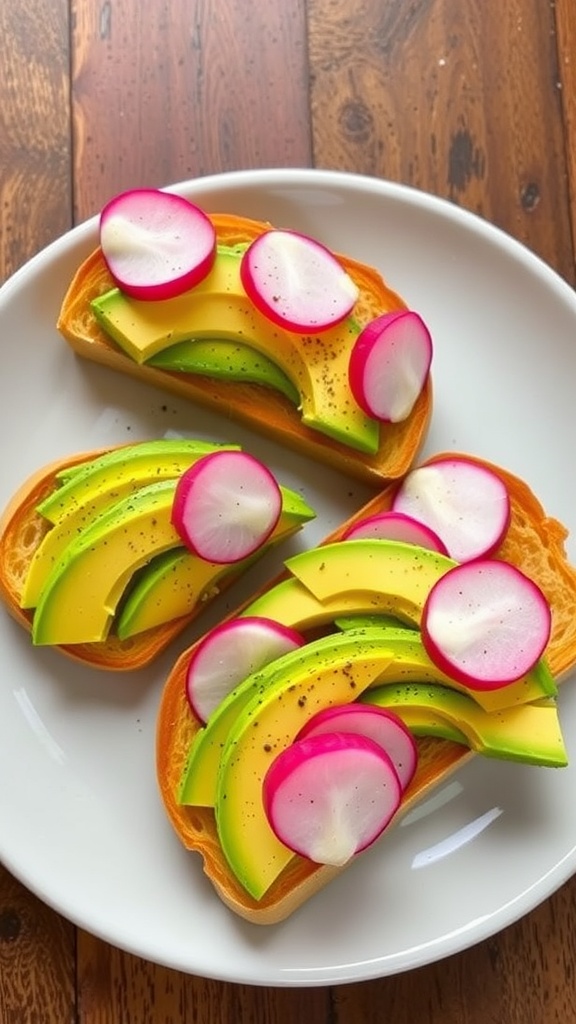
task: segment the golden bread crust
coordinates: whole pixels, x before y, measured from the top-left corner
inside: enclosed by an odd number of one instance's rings
[[[60,471],[103,454],[111,449],[107,448],[75,454],[50,463],[32,474],[13,495],[0,518],[0,596],[13,618],[30,632],[33,614],[20,608],[20,598],[31,559],[47,528],[46,522],[35,510],[40,501],[54,490],[57,475]],[[72,659],[107,671],[128,672],[145,667],[163,652],[169,645],[206,607],[208,600],[196,607],[190,614],[123,640],[113,635],[101,642],[66,645],[60,645],[56,648]],[[225,591],[239,575],[231,571],[220,579],[212,594],[214,598]]]
[[[192,647],[181,654],[166,682],[161,700],[157,725],[157,778],[167,815],[184,846],[201,854],[206,873],[223,902],[241,917],[258,924],[276,923],[287,917],[342,870],[318,866],[296,856],[260,902],[256,902],[243,889],[229,871],[218,842],[214,814],[211,809],[184,807],[178,803],[177,796],[181,775],[192,738],[200,727],[190,710],[185,694],[185,674]],[[552,608],[552,633],[546,656],[553,674],[558,679],[576,664],[576,570],[567,561],[564,546],[567,531],[558,521],[548,517],[539,501],[523,481],[493,464],[477,459],[478,463],[488,466],[505,481],[510,496],[512,513],[509,531],[496,556],[512,562],[529,575],[543,590]],[[474,755],[467,748],[447,740],[425,737],[418,739],[418,768],[403,801],[401,813],[405,814],[416,802]],[[327,538],[326,542],[338,539],[352,522],[390,508],[397,485],[392,485],[377,496]],[[430,462],[445,456],[437,455]]]
[[[427,433],[432,411],[432,385],[430,377],[408,418],[400,423],[382,425],[380,450],[374,457],[349,449],[336,441],[304,426],[296,409],[284,396],[254,384],[239,384],[137,364],[118,348],[98,325],[90,309],[90,301],[114,286],[99,248],[79,267],[66,293],[57,323],[58,329],[78,355],[122,372],[202,405],[214,408],[228,416],[274,438],[282,444],[332,466],[347,475],[381,486],[404,475],[417,457]],[[384,311],[406,308],[403,300],[387,286],[376,270],[346,256],[338,256],[341,262],[359,287],[361,296],[354,315],[365,323]],[[226,214],[211,214],[220,243],[230,245],[255,238],[271,227],[266,223]]]

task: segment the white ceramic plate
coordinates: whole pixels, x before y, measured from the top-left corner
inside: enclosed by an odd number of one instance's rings
[[[154,724],[159,694],[174,651],[152,669],[132,677],[111,676],[79,667],[51,650],[33,650],[25,634],[5,615],[0,615],[0,858],[30,888],[74,922],[118,946],[149,959],[199,975],[246,983],[303,986],[359,980],[400,972],[454,953],[508,925],[552,893],[576,869],[576,685],[564,684],[560,710],[573,765],[561,772],[474,760],[303,909],[282,925],[265,929],[237,920],[215,898],[196,857],[183,852],[164,817],[154,779]],[[177,187],[209,210],[228,210],[296,228],[379,267],[388,280],[427,321],[435,338],[435,415],[426,450],[463,449],[493,459],[528,479],[551,513],[576,528],[573,451],[576,434],[576,296],[534,256],[489,225],[451,205],[403,187],[338,173],[278,170],[229,174]],[[92,220],[49,247],[12,278],[0,292],[2,371],[0,378],[0,504],[36,468],[62,453],[173,432],[238,441],[268,460],[284,482],[302,488],[319,510],[319,518],[289,550],[318,540],[367,497],[368,492],[190,406],[75,358],[53,328],[59,305],[74,268],[96,243],[96,223]],[[225,601],[231,606],[264,574],[261,568]],[[264,567],[271,575],[279,563],[277,554]]]

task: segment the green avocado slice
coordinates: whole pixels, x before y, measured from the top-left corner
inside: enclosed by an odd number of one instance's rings
[[[379,638],[360,638],[342,634],[343,640],[335,654],[319,657],[315,643],[279,659],[261,673],[261,685],[238,716],[228,736],[220,759],[215,808],[216,823],[221,846],[231,868],[247,891],[256,899],[260,899],[278,875],[295,855],[276,838],[267,820],[262,802],[262,783],[267,770],[276,756],[291,743],[305,722],[317,712],[331,706],[351,702],[383,675],[393,656]]]
[[[298,393],[302,423],[356,450],[371,454],[378,452],[380,440],[380,424],[363,411],[351,395],[348,375],[350,353],[360,332],[360,326],[350,317],[340,324],[315,335],[300,335],[278,327],[256,309],[246,294],[240,278],[241,253],[219,249],[212,270],[196,287],[172,299],[150,302],[130,298],[115,288],[91,301],[91,308],[101,328],[131,359],[140,364],[147,363],[159,353],[181,342],[191,340],[226,340],[248,346],[274,363]]]
[[[374,625],[350,627],[342,634],[331,634],[315,642],[315,650],[319,660],[325,652],[327,657],[345,641],[342,636],[370,639],[379,637],[393,655],[393,660],[382,675],[382,694],[391,700],[394,693],[404,694],[406,686],[425,687],[430,694],[448,692],[453,692],[466,698],[466,707],[470,702],[480,709],[480,720],[484,715],[488,720],[496,713],[506,714],[508,710],[528,702],[549,701],[558,691],[545,662],[541,660],[528,675],[516,683],[498,690],[465,693],[461,685],[448,677],[431,661],[424,648],[420,632],[407,628],[398,628]],[[213,806],[215,798],[215,784],[220,753],[235,719],[261,683],[254,676],[234,690],[216,710],[204,728],[197,734],[191,747],[182,778],[179,798],[181,803],[199,806]],[[448,715],[441,718],[442,728],[434,734],[468,744],[468,739],[456,725],[448,733]],[[431,733],[431,708],[426,722],[427,734]],[[266,609],[258,608],[257,614],[265,614]],[[243,614],[254,614],[250,607]],[[302,658],[307,648],[300,648]],[[368,703],[371,698],[368,694],[365,699]]]
[[[390,615],[402,620],[399,636],[390,625],[396,643],[400,642],[420,666],[421,680],[425,682],[436,669],[425,652],[418,628],[422,609],[431,587],[454,563],[450,559],[416,546],[391,541],[370,539],[332,543],[302,552],[287,560],[286,565],[295,576],[284,580],[253,601],[246,614],[266,616],[282,624],[302,631],[359,616],[369,616],[373,623],[383,626]],[[488,711],[557,695],[557,687],[545,659],[541,659],[528,674],[515,682],[497,689],[475,691],[475,701]],[[458,689],[458,684],[444,676],[441,681]]]
[[[293,404],[298,406],[300,402],[299,392],[285,373],[273,362],[264,355],[247,345],[223,339],[213,339],[208,340],[189,339],[168,347],[147,360],[146,364],[172,372],[189,373],[242,383],[258,385],[275,389],[282,394]]]
[[[434,734],[443,738],[454,739],[454,731],[461,734],[471,749],[486,756],[551,767],[565,767],[568,759],[555,702],[526,703],[488,713],[469,696],[444,686],[411,683],[380,685],[359,697],[360,702],[390,709],[396,713],[413,732],[422,735],[429,734],[428,721],[432,721]]]
[[[56,480],[61,487],[67,484],[73,479],[121,464],[132,458],[146,458],[164,454],[193,453],[197,455],[208,454],[221,448],[238,450],[238,445],[219,443],[181,437],[165,437],[116,447],[102,454],[63,468],[56,474]],[[66,502],[62,502],[61,497],[67,492],[60,491],[49,495],[37,507],[37,511],[52,522],[59,518],[59,506],[66,508]]]
[[[68,544],[62,556],[47,577],[39,597],[32,622],[32,639],[35,644],[73,644],[106,640],[120,598],[133,573],[156,554],[182,544],[171,521],[176,480],[162,480],[147,486],[109,507]]]
[[[240,561],[234,567],[199,561],[186,547],[159,555],[139,571],[133,580],[116,617],[115,630],[121,640],[147,629],[153,628],[166,621],[188,615],[199,601],[216,590],[223,575],[236,575],[250,566],[259,557],[259,553]],[[281,486],[282,500],[282,512],[278,523],[269,540],[269,544],[280,543],[314,517],[315,513],[298,493]]]
[[[295,678],[300,674],[302,667],[310,664],[327,666],[340,657],[341,650],[352,651],[359,640],[370,642],[381,640],[382,632],[372,630],[342,633],[321,638],[296,650],[266,666],[239,684],[219,705],[204,728],[198,732],[190,749],[181,782],[179,797],[180,803],[198,806],[214,806],[216,798],[217,775],[221,752],[237,719],[254,696],[265,691],[268,685],[288,666]]]
[[[36,549],[30,563],[20,601],[21,608],[35,608],[47,577],[63,555],[68,544],[112,505],[136,492],[142,487],[163,479],[177,479],[198,459],[224,446],[179,440],[147,442],[114,451],[93,460],[59,487],[37,507],[37,511],[53,524]]]

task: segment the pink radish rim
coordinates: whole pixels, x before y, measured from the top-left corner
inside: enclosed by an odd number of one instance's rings
[[[349,381],[351,391],[357,403],[368,416],[383,422],[400,422],[408,418],[425,386],[429,376],[433,352],[432,340],[428,328],[418,313],[412,310],[399,310],[383,314],[375,318],[363,328],[352,349],[349,364]],[[388,346],[383,336],[400,320],[416,323],[419,333],[415,343],[411,341],[410,366],[406,371],[406,362],[402,363],[402,355],[406,353],[406,338],[403,353],[401,339],[388,337]],[[383,408],[383,395],[371,394],[381,374],[386,401]]]
[[[235,564],[255,553],[268,541],[278,522],[282,511],[282,492],[272,472],[261,462],[246,452],[233,450],[224,450],[210,453],[197,460],[177,481],[172,511],[172,523],[184,544],[200,557],[215,564]],[[219,544],[207,543],[199,535],[192,506],[196,500],[203,501],[197,490],[203,486],[201,478],[214,469],[215,460],[233,462],[242,461],[245,473],[248,466],[255,470],[268,489],[271,497],[270,508],[265,524],[255,535],[240,545],[236,544],[232,556],[219,550]],[[202,511],[202,520],[209,516],[214,516],[219,503],[207,502]],[[240,525],[232,523],[228,527],[224,526],[222,531],[240,529]],[[231,494],[225,493],[226,507],[230,508]]]
[[[512,564],[504,561],[487,558],[461,564],[451,569],[433,585],[424,606],[421,623],[421,631],[423,644],[429,656],[441,670],[470,689],[488,691],[502,688],[520,679],[530,671],[543,655],[550,637],[552,621],[550,605],[538,585]],[[463,599],[465,603],[470,600],[465,591],[465,577],[473,574],[477,577],[483,574],[488,577],[490,573],[500,574],[503,580],[506,574],[514,583],[522,588],[533,611],[533,617],[526,623],[524,632],[525,644],[531,649],[529,654],[515,647],[517,657],[514,662],[515,668],[511,671],[481,675],[466,668],[455,658],[446,653],[438,637],[438,626],[433,620],[437,611],[437,603],[443,600],[446,588],[457,588],[458,597]],[[483,652],[483,659],[491,654],[489,646]]]
[[[156,189],[134,189],[116,195],[103,208],[100,215],[100,243],[103,257],[114,282],[127,296],[144,301],[160,301],[175,297],[196,286],[208,275],[214,264],[217,251],[216,231],[208,215],[199,207],[177,194]],[[188,266],[183,269],[179,267],[166,272],[154,280],[134,281],[126,270],[131,261],[128,257],[112,255],[106,240],[106,225],[115,214],[116,207],[131,206],[132,200],[135,208],[141,203],[161,206],[165,210],[175,211],[176,217],[170,220],[180,219],[180,228],[189,239],[189,247],[179,241],[178,259],[188,259]],[[190,263],[190,253],[195,245],[197,252],[196,258]]]
[[[339,324],[350,314],[358,298],[359,290],[345,269],[330,250],[317,240],[293,230],[283,229],[271,229],[253,241],[243,255],[240,270],[241,279],[244,289],[256,308],[274,324],[288,330],[303,334],[321,332]],[[310,284],[327,270],[309,268],[295,298],[287,294],[295,271],[282,273],[283,268],[278,271],[278,263],[281,253],[273,250],[274,241],[281,239],[285,245],[301,250],[292,262],[296,268],[307,254],[315,253],[317,265],[321,260],[336,283],[327,282],[328,288],[317,302],[323,307],[324,313],[313,316],[298,316],[296,311],[299,304],[310,303]],[[257,278],[260,273],[263,284],[259,284]]]
[[[441,539],[430,527],[405,513],[391,510],[366,517],[349,527],[342,536],[342,540],[349,540],[367,536],[409,543],[426,548],[446,556],[448,552],[444,543]],[[394,536],[386,532],[386,526],[396,527],[399,535],[403,528],[407,537]],[[410,532],[414,532],[414,539],[407,539]],[[383,528],[381,533],[377,531],[380,526]],[[376,532],[369,532],[373,526]],[[415,538],[419,536],[419,541]]]
[[[240,616],[216,625],[196,645],[189,660],[185,678],[185,690],[188,703],[195,717],[201,722],[205,723],[214,709],[223,699],[253,671],[257,671],[270,661],[275,660],[283,654],[300,647],[306,642],[304,636],[290,627],[263,616]],[[258,666],[244,673],[242,668],[237,678],[215,704],[207,699],[199,703],[194,696],[198,684],[193,681],[193,674],[204,655],[222,639],[226,644],[230,642],[229,634],[233,634],[241,628],[257,626],[286,641],[286,649],[273,655],[268,659],[259,661]],[[212,708],[206,714],[206,708],[209,704]]]
[[[391,822],[401,803],[402,789],[392,761],[379,744],[363,736],[336,732],[322,734],[308,739],[298,740],[281,752],[270,765],[263,782],[263,801],[265,813],[273,832],[288,848],[309,860],[314,860],[312,853],[279,822],[279,809],[276,803],[282,799],[281,788],[293,784],[295,775],[299,772],[310,770],[310,762],[325,758],[356,756],[367,764],[377,765],[385,782],[383,789],[393,789],[388,798],[385,811],[375,822],[366,835],[359,837],[354,849],[350,851],[349,859],[365,850],[379,838]],[[360,779],[366,778],[366,766],[357,771]],[[311,801],[316,802],[314,798],[306,798],[306,810],[310,811]],[[321,773],[317,772],[311,777],[315,783],[321,779]],[[301,796],[306,792],[305,781],[299,787]],[[327,861],[314,861],[318,863],[330,863]]]

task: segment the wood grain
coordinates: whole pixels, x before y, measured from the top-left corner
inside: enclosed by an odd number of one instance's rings
[[[13,273],[36,252],[71,227],[70,141],[68,95],[68,12],[66,0],[31,0],[25,5],[6,3],[0,5],[0,90],[0,282]],[[73,927],[48,908],[0,866],[0,1024],[65,1024],[74,1020],[75,990],[75,939]]]
[[[572,0],[555,0],[558,69],[556,84],[561,92],[561,100],[564,117],[564,129],[565,147],[570,196],[570,213],[573,244],[576,239],[576,6]]]
[[[444,197],[492,221],[528,245],[568,279],[574,281],[560,96],[557,83],[553,5],[536,0],[484,0],[481,4],[468,0],[386,0],[309,0],[309,33],[314,154],[316,166],[348,169],[409,184]]]
[[[73,1024],[75,1016],[75,948],[73,927],[33,896],[2,868],[0,874],[0,1024]]]
[[[311,1024],[329,1021],[330,990],[274,989],[258,988],[197,978],[153,965],[137,957],[128,956],[106,946],[85,933],[79,933],[79,961],[81,965],[79,978],[78,1005],[79,1020],[84,1024],[180,1024],[197,1021],[206,1024],[229,1023],[237,1024],[291,1024],[298,1020]]]
[[[96,212],[113,193],[130,187],[157,187],[197,176],[239,168],[309,165],[311,158],[308,111],[304,0],[268,0],[261,4],[248,4],[241,0],[194,0],[160,0],[142,5],[132,0],[103,0],[99,3],[74,0],[72,69],[73,81],[75,216],[78,221]]]
[[[567,926],[569,914],[573,914],[575,886],[571,886],[543,905],[523,920],[474,948],[440,962],[397,977],[336,989],[334,997],[334,1020],[339,1024],[378,1024],[385,1019],[400,1024],[435,1021],[445,1024],[533,1024],[567,1024],[576,1019],[576,987],[573,970],[574,956],[574,929]],[[553,947],[542,942],[542,935],[555,934]]]
[[[0,281],[12,274],[26,259],[71,227],[71,203],[68,56],[68,13],[66,0],[30,0],[26,4],[0,3],[0,82],[2,97],[0,108]]]

